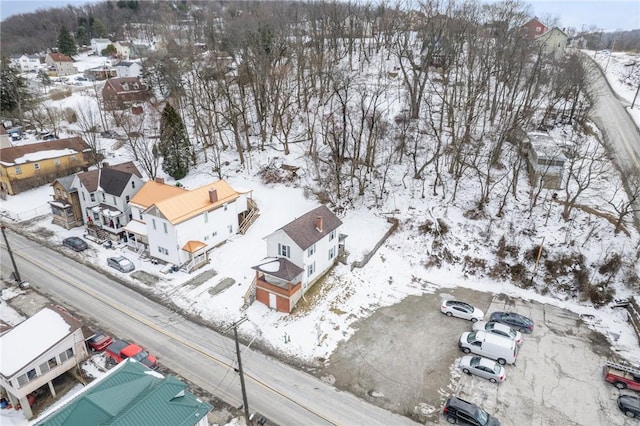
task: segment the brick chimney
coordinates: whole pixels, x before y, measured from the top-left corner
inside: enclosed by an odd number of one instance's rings
[[[166,183],[164,181],[164,178],[159,177],[155,177],[155,181],[158,183],[162,184]]]
[[[323,232],[323,220],[321,216],[317,216],[316,219],[316,228],[319,232]]]
[[[209,188],[209,198],[211,203],[214,203],[218,201],[217,191],[215,188],[211,188],[210,190]]]

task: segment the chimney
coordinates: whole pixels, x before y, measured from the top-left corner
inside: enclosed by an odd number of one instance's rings
[[[209,188],[209,198],[211,203],[214,203],[218,201],[217,191],[215,188],[211,188],[210,190]]]
[[[319,232],[323,232],[323,220],[321,216],[317,216],[316,219],[316,228]]]
[[[164,182],[164,178],[159,177],[155,177],[155,182],[162,184],[166,183]]]

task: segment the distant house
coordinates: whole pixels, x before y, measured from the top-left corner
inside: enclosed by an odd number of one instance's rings
[[[23,54],[21,55],[12,55],[11,59],[11,63],[13,67],[23,73],[38,70],[41,65],[41,61],[39,55],[31,55]]]
[[[59,53],[48,53],[45,58],[45,63],[49,66],[50,70],[54,71],[57,76],[66,76],[71,75],[77,73],[77,71],[73,64],[74,62],[72,58],[66,55]]]
[[[47,388],[54,398],[56,394],[53,380],[75,367],[88,357],[80,321],[63,311],[55,308],[45,308],[7,332],[0,336],[0,388],[5,391],[13,407],[20,405],[26,418],[30,419],[33,415],[27,396],[39,388]]]
[[[92,38],[90,41],[91,47],[94,52],[98,55],[101,55],[101,52],[105,49],[106,49],[108,45],[113,43],[108,39],[102,38]]]
[[[115,67],[116,72],[118,77],[135,78],[142,76],[142,68],[140,64],[136,62],[124,61],[120,61]]]
[[[535,17],[530,20],[521,27],[526,31],[526,33],[529,39],[535,39],[543,34],[547,31],[547,27],[539,21],[537,17]]]
[[[567,46],[568,40],[568,35],[556,27],[551,29],[535,39],[536,42],[540,44],[543,53],[553,56],[557,59],[562,57]]]
[[[54,193],[53,200],[48,202],[51,208],[53,218],[52,222],[67,229],[80,226],[84,223],[83,218],[82,210],[77,189],[73,187],[73,181],[76,176],[65,176],[55,180],[52,185]]]
[[[524,145],[527,151],[527,159],[529,176],[532,185],[536,186],[541,185],[541,187],[549,189],[561,189],[563,184],[563,176],[566,159],[563,153],[562,147],[551,137],[545,133],[532,132],[527,133]]]
[[[106,110],[118,110],[125,109],[144,102],[148,99],[149,95],[148,88],[136,77],[125,77],[121,78],[112,78],[107,80],[102,90],[103,103]]]
[[[104,64],[103,66],[100,66],[88,69],[84,71],[84,76],[91,80],[96,80],[100,81],[108,79],[117,76],[117,71],[113,68]]]
[[[118,58],[129,61],[131,50],[131,43],[122,41],[124,42],[117,42],[113,43],[114,46],[116,50]]]
[[[130,358],[119,364],[50,414],[36,422],[36,426],[52,426],[75,425],[91,426],[108,425],[160,425],[209,426],[207,415],[213,407],[188,391],[185,383],[172,376],[165,376]]]
[[[322,275],[326,273],[337,261],[340,248],[340,230],[343,223],[325,206],[320,206],[296,219],[264,238],[267,244],[267,257],[252,269],[256,270],[255,283],[256,300],[280,312],[289,313],[300,299]]]
[[[158,177],[155,181],[148,181],[143,187],[131,200],[132,220],[125,228],[129,233],[128,243],[134,250],[147,252],[149,256],[162,262],[179,266],[189,272],[208,263],[208,252],[251,224],[257,213],[257,208],[249,197],[250,192],[241,193],[235,190],[223,179],[192,190],[185,189],[166,184]]]
[[[81,211],[87,227],[88,234],[100,240],[108,239],[118,241],[126,238],[125,227],[132,217],[129,202],[141,189],[144,184],[142,175],[133,162],[127,162],[122,164],[112,166],[105,164],[98,169],[76,174],[72,186],[77,190]]]
[[[93,151],[80,137],[54,140],[0,149],[0,188],[11,196],[30,189],[51,183],[60,177],[69,175],[87,168],[95,162]]]

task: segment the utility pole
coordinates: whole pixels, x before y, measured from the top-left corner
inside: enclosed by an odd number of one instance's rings
[[[13,253],[11,249],[5,232],[6,226],[4,225],[0,225],[0,227],[5,243],[8,252],[13,266],[15,279],[19,285],[20,283],[21,285],[22,281],[13,255]]]
[[[608,67],[610,59],[614,49],[615,43],[617,40],[617,36],[615,39],[614,37],[612,44],[611,49],[609,52],[608,58],[604,69],[604,72],[605,74]]]
[[[238,321],[232,324],[229,328],[233,328],[234,332],[235,343],[237,356],[238,368],[237,370],[239,374],[242,394],[246,425],[248,426],[251,424],[250,419],[248,404],[243,372],[241,358],[240,350],[237,331],[237,327],[247,320],[246,316]]]

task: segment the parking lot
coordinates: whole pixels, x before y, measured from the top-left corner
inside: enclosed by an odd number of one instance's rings
[[[616,398],[622,392],[603,380],[602,364],[612,356],[610,345],[604,336],[589,329],[576,314],[552,306],[482,293],[466,289],[445,289],[437,293],[409,297],[397,305],[379,309],[369,318],[358,323],[356,334],[341,344],[331,357],[324,373],[334,378],[336,385],[376,404],[428,424],[447,424],[440,412],[446,398],[454,394],[480,405],[500,419],[503,425],[633,425],[638,421],[625,417],[616,407]],[[459,359],[463,354],[456,345],[461,333],[471,329],[471,323],[462,319],[446,317],[440,313],[439,306],[442,298],[453,298],[470,302],[487,313],[502,310],[518,312],[533,319],[536,325],[533,334],[525,335],[516,366],[507,366],[507,379],[498,386],[478,377],[463,375],[456,366]]]

